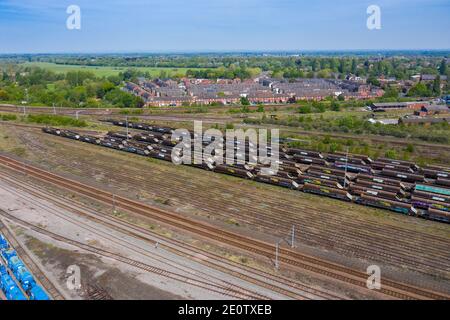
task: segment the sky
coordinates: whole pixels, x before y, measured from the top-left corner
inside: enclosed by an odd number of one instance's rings
[[[268,51],[352,50],[363,49],[383,50],[394,49],[450,49],[450,0],[255,0],[69,0],[0,0],[0,53],[79,53],[164,52]],[[367,8],[371,5],[378,5],[381,10],[381,30],[368,30],[366,22],[368,17]],[[81,10],[81,30],[70,30],[65,26],[69,15],[66,11],[70,5],[77,5]]]

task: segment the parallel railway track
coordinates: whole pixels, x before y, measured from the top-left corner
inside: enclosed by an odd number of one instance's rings
[[[89,252],[118,261],[141,270],[161,276],[170,279],[192,285],[196,287],[237,299],[267,299],[266,296],[254,293],[232,285],[227,286],[214,284],[210,282],[192,278],[178,273],[172,272],[156,267],[147,264],[133,259],[128,258],[116,253],[77,241],[49,231],[39,226],[30,223],[26,221],[13,216],[5,211],[0,210],[0,215],[7,219],[41,234],[45,235],[54,239],[74,246]]]
[[[426,239],[422,237],[410,237],[406,230],[391,226],[395,231],[395,244],[400,248],[395,252],[391,252],[392,231],[384,229],[373,221],[364,220],[356,216],[344,221],[339,211],[330,208],[322,212],[313,207],[309,207],[301,204],[294,206],[288,203],[279,207],[280,198],[272,199],[266,196],[264,203],[271,203],[270,210],[264,209],[264,215],[242,214],[251,212],[255,209],[250,203],[241,203],[238,199],[230,198],[224,202],[218,200],[212,205],[197,198],[195,193],[188,190],[181,194],[173,191],[186,187],[187,181],[179,178],[175,175],[169,180],[152,176],[153,181],[147,181],[148,177],[141,176],[138,169],[131,167],[124,172],[115,172],[110,179],[132,187],[138,183],[147,191],[154,187],[154,180],[158,181],[157,188],[159,194],[165,194],[171,198],[172,205],[177,206],[187,203],[196,205],[206,213],[226,219],[232,218],[242,223],[261,227],[261,231],[273,234],[273,230],[279,230],[276,236],[288,234],[293,224],[298,224],[298,220],[291,216],[293,212],[306,210],[310,213],[307,221],[302,221],[300,237],[302,237],[302,242],[336,250],[340,253],[373,261],[380,259],[387,264],[398,265],[408,264],[412,270],[420,272],[432,272],[436,271],[445,273],[448,268],[446,256],[448,242],[440,237],[436,237],[427,234]],[[210,199],[218,199],[222,197],[223,189],[205,189]],[[318,231],[324,223],[337,232],[330,234],[324,234]],[[418,249],[427,254],[423,259],[418,259],[414,252]],[[237,182],[233,192],[248,192]],[[67,166],[68,162],[62,162],[53,156],[53,164]],[[88,170],[76,174],[86,178],[91,178]],[[361,244],[357,241],[363,238],[371,241],[367,244]],[[431,247],[426,244],[432,239],[435,245]],[[234,209],[239,207],[239,211],[229,210],[231,205]],[[35,152],[41,152],[39,148],[33,148]],[[104,167],[107,175],[110,172]],[[192,188],[198,190],[198,185]],[[74,163],[78,166],[78,160]],[[253,202],[257,200],[253,196]]]
[[[41,192],[36,190],[28,183],[14,181],[14,178],[5,174],[4,178],[7,183],[36,197],[53,203],[58,206],[94,222],[102,224],[109,228],[114,229],[144,241],[149,242],[153,245],[157,242],[152,239],[157,238],[160,246],[181,256],[188,256],[193,259],[198,261],[199,255],[209,259],[201,259],[200,263],[207,265],[213,268],[232,275],[245,281],[281,294],[294,299],[344,299],[344,297],[335,295],[328,292],[324,291],[301,284],[291,279],[286,279],[280,276],[275,276],[269,273],[250,267],[240,264],[234,263],[220,256],[174,239],[164,238],[141,227],[119,218],[106,214],[94,213],[83,205],[72,200],[69,204],[56,199],[57,195],[45,195]],[[7,187],[8,192],[15,193],[16,192]],[[240,272],[236,271],[237,268],[244,271]],[[261,277],[266,281],[260,281]],[[48,208],[49,212],[54,210]],[[41,207],[42,204],[35,204]],[[89,230],[93,229],[88,225]],[[156,255],[152,253],[152,258]],[[130,248],[132,251],[136,248]]]
[[[203,237],[221,243],[249,252],[274,259],[275,250],[274,245],[220,229],[205,223],[186,218],[176,214],[132,200],[119,196],[115,196],[116,207],[140,215],[153,219],[162,223]],[[346,283],[365,288],[367,275],[363,272],[332,263],[290,250],[281,247],[279,261],[289,266],[327,276]],[[111,204],[113,195],[108,192],[93,187],[20,162],[5,156],[0,156],[0,163],[12,169],[24,172],[34,177],[107,204]],[[449,295],[419,288],[387,279],[383,279],[382,287],[380,292],[391,297],[402,299],[450,299]]]

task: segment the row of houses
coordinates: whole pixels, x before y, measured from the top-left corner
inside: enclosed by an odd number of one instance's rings
[[[383,96],[384,90],[368,85],[360,84],[345,80],[327,79],[298,79],[294,81],[276,80],[265,77],[261,78],[242,81],[238,79],[231,80],[227,79],[208,80],[198,79],[183,79],[179,82],[159,79],[152,81],[141,79],[138,84],[127,82],[124,89],[134,94],[142,97],[148,106],[177,106],[195,104],[210,104],[217,103],[226,105],[239,103],[243,97],[247,98],[251,104],[272,104],[294,102],[298,100],[312,100],[319,101],[329,97],[342,97],[347,100],[352,99],[370,99]]]

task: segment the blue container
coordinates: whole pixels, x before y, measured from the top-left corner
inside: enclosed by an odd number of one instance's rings
[[[7,274],[7,270],[5,266],[4,265],[0,263],[0,276],[2,276],[6,274]]]
[[[15,286],[15,284],[11,277],[7,274],[1,276],[0,281],[1,288],[5,295]]]
[[[2,249],[1,254],[6,261],[8,261],[11,257],[16,256],[17,256],[17,252],[16,254],[15,250],[11,249],[6,249],[8,250],[3,250]]]
[[[9,275],[3,275],[1,278],[1,287],[3,292],[8,300],[28,300],[17,286],[13,280]]]
[[[15,275],[16,275],[19,268],[23,268],[24,266],[23,262],[16,256],[12,256],[8,261],[8,266],[14,274]]]
[[[39,285],[35,285],[29,292],[28,294],[30,298],[30,300],[50,300],[49,296],[47,294]]]
[[[0,235],[0,250],[5,250],[9,248],[9,244],[7,240],[6,239],[1,233]]]
[[[442,188],[432,186],[424,185],[416,185],[415,188],[416,191],[430,192],[431,193],[439,194],[443,195],[450,196],[450,190]]]
[[[24,267],[20,268],[19,268],[15,275],[20,284],[24,290],[24,291],[28,291],[33,288],[36,284],[35,280],[29,271]]]

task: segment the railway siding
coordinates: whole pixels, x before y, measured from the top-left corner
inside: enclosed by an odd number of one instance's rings
[[[116,197],[116,204],[123,209],[152,218],[161,222],[186,231],[247,251],[273,258],[274,252],[274,246],[266,243],[216,228],[212,226],[185,218],[175,214],[122,197]],[[280,260],[288,266],[294,266],[311,271],[361,287],[365,287],[367,274],[354,270],[289,250],[282,249],[280,253]],[[109,204],[113,195],[104,191],[45,171],[31,166],[22,164],[8,157],[0,156],[0,161],[5,165],[18,171],[24,171],[33,176],[67,189]],[[388,280],[387,284],[380,290],[385,294],[396,298],[411,299],[450,299],[448,295],[418,288]]]

